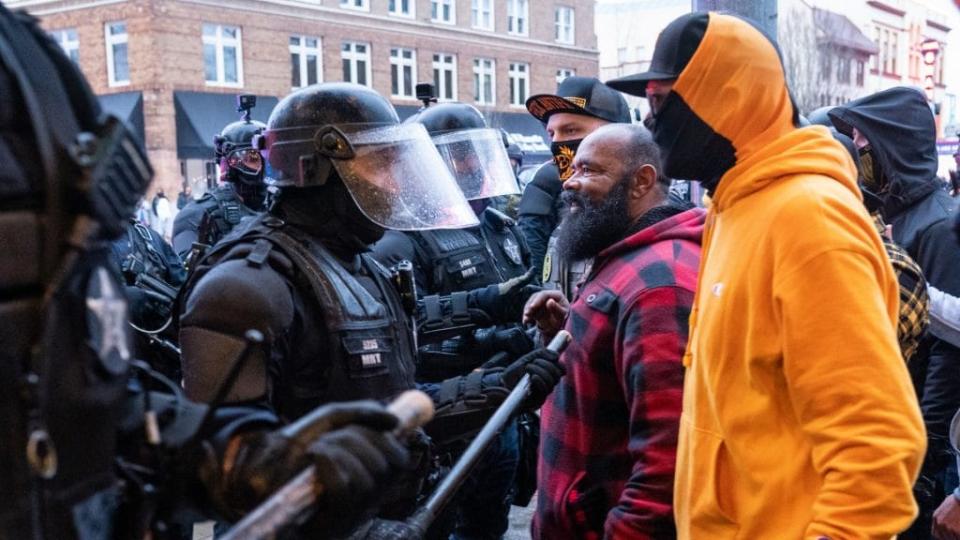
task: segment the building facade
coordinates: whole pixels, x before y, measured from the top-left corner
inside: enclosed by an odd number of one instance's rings
[[[265,122],[274,103],[294,89],[321,81],[349,81],[369,86],[393,101],[402,117],[414,113],[419,106],[414,87],[419,82],[434,82],[439,99],[473,103],[485,113],[493,127],[503,127],[531,153],[549,154],[540,124],[526,113],[524,102],[531,94],[555,91],[558,78],[574,74],[596,76],[598,66],[593,21],[593,0],[24,0],[7,2],[10,8],[24,8],[39,17],[49,33],[80,66],[106,108],[127,117],[141,131],[157,174],[154,186],[175,193],[185,181],[198,188],[214,174],[212,137],[224,124],[237,119],[235,96],[244,92],[259,96],[253,117]]]

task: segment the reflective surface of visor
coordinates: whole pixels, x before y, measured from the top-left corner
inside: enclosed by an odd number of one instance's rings
[[[478,225],[478,220],[446,167],[422,124],[413,123],[392,125],[349,133],[347,137],[355,152],[353,159],[330,159],[358,206],[370,220],[388,229],[405,230],[421,230],[439,228],[460,228]]]
[[[227,165],[242,172],[250,174],[258,174],[263,167],[263,161],[260,152],[254,148],[243,148],[234,150],[227,155],[226,160]]]
[[[468,200],[473,200],[520,193],[517,182],[499,130],[482,128],[452,132],[435,136],[433,142]]]

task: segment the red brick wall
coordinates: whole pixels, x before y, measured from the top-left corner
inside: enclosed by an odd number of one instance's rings
[[[369,14],[339,8],[339,0],[293,1],[282,4],[252,0],[215,1],[135,0],[91,7],[85,2],[70,0],[31,5],[47,29],[76,28],[80,41],[80,65],[96,92],[143,91],[147,149],[157,173],[155,185],[173,193],[179,190],[180,174],[176,154],[176,133],[173,90],[237,93],[245,92],[282,97],[291,91],[288,36],[299,34],[322,37],[324,81],[341,80],[340,46],[345,40],[370,42],[373,87],[384,96],[390,93],[389,48],[399,46],[417,50],[417,81],[431,81],[433,52],[457,54],[459,101],[473,102],[473,59],[479,56],[496,60],[496,110],[524,110],[509,106],[508,65],[512,62],[530,63],[530,94],[555,91],[555,73],[558,68],[574,69],[578,75],[597,75],[598,61],[593,24],[593,0],[529,0],[530,37],[520,38],[506,35],[506,0],[494,0],[495,32],[475,30],[470,27],[470,0],[457,0],[455,26],[430,23],[430,0],[416,0],[416,17],[412,20],[387,14],[387,0],[372,0]],[[205,21],[241,27],[244,87],[240,88],[209,87],[204,83],[201,26]],[[103,23],[118,20],[127,22],[131,85],[108,87]],[[575,7],[576,42],[573,47],[554,44],[554,9],[557,4]],[[393,100],[398,104],[416,104],[416,100]],[[309,9],[319,4],[327,9]]]

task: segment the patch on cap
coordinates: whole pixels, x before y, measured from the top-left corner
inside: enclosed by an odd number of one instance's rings
[[[581,108],[585,108],[587,103],[587,99],[580,97],[564,97],[564,99],[576,105]]]

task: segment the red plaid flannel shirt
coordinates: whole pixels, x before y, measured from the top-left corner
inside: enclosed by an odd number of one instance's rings
[[[565,326],[574,339],[560,358],[568,371],[542,409],[538,505],[532,529],[534,539],[669,538],[675,536],[672,509],[673,484],[683,382],[682,358],[687,341],[688,321],[696,285],[704,212],[694,208],[672,216],[643,229],[600,252],[593,269],[573,303]]]

